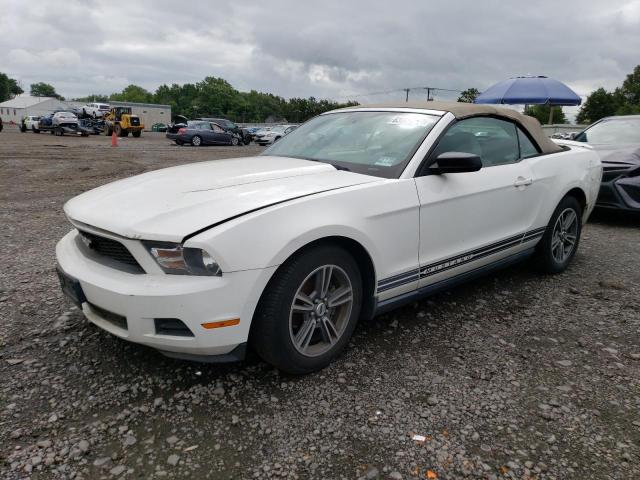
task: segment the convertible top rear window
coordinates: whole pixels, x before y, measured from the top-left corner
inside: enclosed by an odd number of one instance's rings
[[[389,111],[351,111],[334,113],[318,116],[291,132],[265,151],[263,155],[294,157],[327,163],[346,170],[387,178],[397,178],[403,171],[413,154],[436,123],[440,117],[421,113]]]

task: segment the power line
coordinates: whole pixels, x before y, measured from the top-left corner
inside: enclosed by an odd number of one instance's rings
[[[463,90],[450,89],[438,87],[426,87],[419,86],[415,87],[410,87],[374,92],[363,93],[351,95],[347,95],[340,97],[335,97],[334,100],[347,100],[365,97],[383,95],[394,93],[405,92],[405,101],[409,101],[409,95],[411,91],[423,90],[427,90],[427,101],[432,101],[431,94],[435,94],[438,92],[444,92],[461,93]]]

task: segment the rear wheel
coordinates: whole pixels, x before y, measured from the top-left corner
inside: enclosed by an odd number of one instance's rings
[[[116,136],[121,137],[122,135],[122,129],[120,125],[121,124],[115,124],[113,128],[113,132],[115,132]]]
[[[39,133],[39,129],[35,128],[35,126],[32,126],[32,129],[33,133]]]
[[[569,196],[564,198],[556,208],[546,229],[545,233],[537,247],[537,263],[542,270],[548,273],[559,273],[565,270],[571,262],[577,250],[579,244],[582,226],[582,209],[579,203],[574,197]]]
[[[175,143],[180,146],[181,146],[185,143],[181,140],[175,140]]]
[[[133,131],[132,134],[133,137],[138,138],[141,136],[141,131]]]
[[[293,374],[304,374],[323,368],[341,353],[348,343],[356,325],[360,313],[362,298],[362,285],[360,271],[356,262],[348,253],[339,247],[328,245],[314,248],[296,256],[281,266],[263,294],[258,306],[251,335],[251,342],[261,357],[281,370]]]
[[[196,135],[193,138],[192,136],[191,142],[192,146],[197,147],[201,146],[202,144],[202,139],[200,136]]]

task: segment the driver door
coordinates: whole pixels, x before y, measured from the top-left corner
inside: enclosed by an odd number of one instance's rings
[[[225,144],[229,143],[229,133],[225,131],[222,127],[214,123],[210,123],[212,131],[211,133],[213,141],[213,143],[221,144]]]
[[[439,140],[426,165],[435,162],[438,155],[447,152],[463,152],[478,155],[483,165],[478,172],[433,174],[426,168],[416,180],[420,204],[420,239],[419,260],[421,269],[419,287],[426,287],[487,265],[515,254],[523,249],[521,244],[524,233],[531,227],[539,201],[532,192],[533,174],[527,162],[521,160],[517,129],[516,125],[508,121],[490,117],[476,117],[454,122]]]

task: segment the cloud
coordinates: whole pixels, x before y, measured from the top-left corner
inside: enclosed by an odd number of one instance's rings
[[[325,0],[322,4],[277,0],[252,5],[240,2],[195,2],[180,4],[172,0],[130,2],[124,7],[103,2],[71,0],[60,4],[0,0],[0,69],[26,85],[39,81],[51,83],[66,97],[118,91],[131,82],[152,90],[161,84],[196,82],[208,75],[223,77],[240,89],[266,91],[287,97],[304,96],[339,98],[417,86],[432,86],[457,90],[474,86],[482,90],[502,79],[526,73],[547,75],[566,82],[584,96],[597,87],[616,88],[639,61],[637,55],[640,48],[640,1],[611,0],[605,3],[597,0],[540,1],[536,2],[485,0],[384,2],[359,0],[343,1]],[[385,94],[357,97],[362,102],[404,98],[403,91]],[[455,93],[436,92],[437,98],[455,98]],[[412,95],[426,98],[425,91],[414,91]]]

